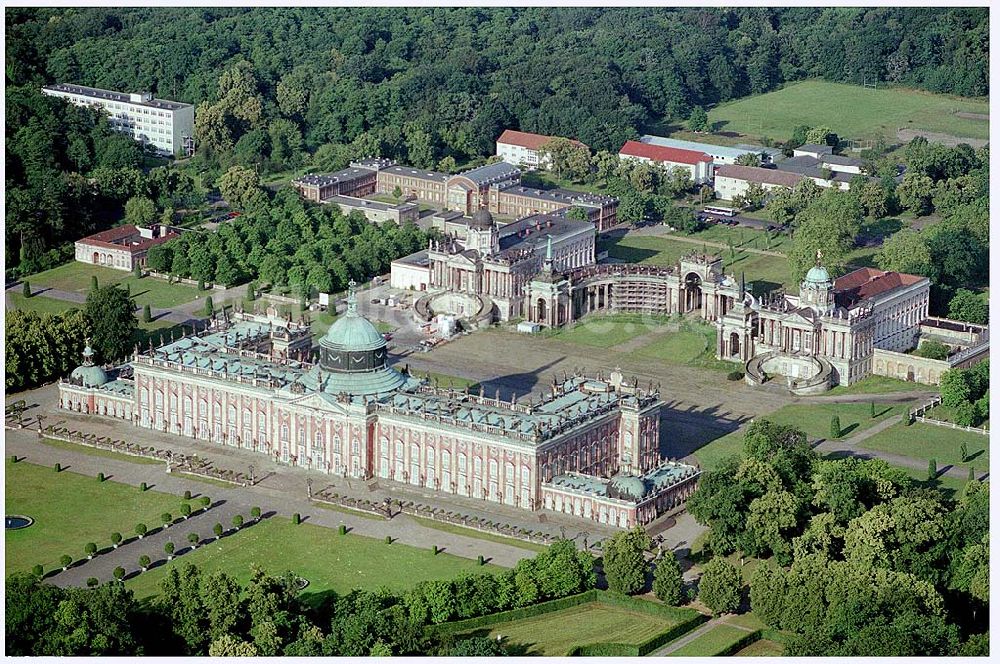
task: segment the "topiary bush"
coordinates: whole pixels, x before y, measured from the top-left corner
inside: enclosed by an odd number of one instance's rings
[[[34,565],[32,568],[32,574],[40,579],[44,574],[44,569],[42,565]]]
[[[98,548],[96,544],[92,542],[85,545],[84,550],[88,558],[88,559],[92,559]]]
[[[139,488],[140,492],[144,492],[148,490],[148,486],[146,482],[141,482]]]
[[[191,507],[188,503],[183,503],[180,508],[180,513],[183,519],[187,519],[191,513]]]
[[[299,513],[294,513],[292,516],[292,524],[297,525],[301,522],[301,518]]]
[[[169,541],[164,544],[164,552],[168,555],[168,559],[172,559],[175,549],[175,545]]]
[[[104,482],[106,478],[104,473],[100,471],[97,475],[97,478],[100,483]]]
[[[347,528],[345,525],[341,524],[338,528],[338,533],[341,535],[346,535],[347,533]]]
[[[191,498],[191,491],[189,490],[185,490],[183,496],[184,500],[190,500]]]
[[[123,537],[119,532],[113,532],[111,535],[111,540],[114,548],[118,547],[122,541]]]
[[[221,523],[216,523],[213,527],[213,531],[215,535],[216,539],[222,536],[224,529]]]
[[[742,371],[736,370],[727,373],[727,380],[732,381],[738,381],[742,379],[744,375]]]
[[[144,537],[148,531],[148,529],[146,525],[142,523],[138,523],[135,528],[135,532],[140,540]]]
[[[58,462],[54,464],[54,471],[57,473],[61,472],[62,468],[60,464]]]
[[[240,515],[235,515],[232,519],[232,523],[234,527],[238,530],[242,527],[244,523],[244,518]]]
[[[173,520],[173,516],[167,512],[161,513],[161,519],[165,527],[169,528],[172,524]]]
[[[60,558],[60,564],[64,572],[68,568],[73,561],[72,557],[68,555],[62,555]]]
[[[97,587],[99,584],[99,580],[95,577],[89,577],[86,582],[87,587],[92,588]]]
[[[211,500],[208,496],[204,496],[199,499],[199,502],[203,509],[207,509],[211,504]]]
[[[261,516],[261,508],[256,506],[252,507],[250,512],[251,516],[254,520],[258,520]]]
[[[192,532],[188,536],[188,540],[192,547],[193,548],[197,548],[200,538],[198,534]]]
[[[139,557],[138,562],[140,567],[144,572],[148,568],[151,563],[151,558],[147,555],[143,555]]]

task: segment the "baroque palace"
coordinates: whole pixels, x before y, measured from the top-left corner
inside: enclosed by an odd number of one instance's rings
[[[345,313],[332,325],[314,352],[308,324],[237,311],[233,318],[216,318],[208,330],[139,352],[126,366],[102,368],[94,365],[88,348],[82,365],[59,385],[61,407],[72,411],[122,419],[137,426],[269,455],[273,460],[342,476],[383,479],[533,510],[545,508],[624,528],[645,523],[680,503],[693,489],[699,472],[692,466],[665,460],[660,453],[660,394],[654,385],[643,388],[616,371],[607,376],[566,375],[555,377],[543,396],[525,399],[441,389],[388,365],[385,339],[368,320],[359,315],[352,283]]]

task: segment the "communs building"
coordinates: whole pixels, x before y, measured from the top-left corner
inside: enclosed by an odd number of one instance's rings
[[[496,141],[496,154],[506,163],[528,169],[551,168],[551,161],[549,156],[541,150],[544,145],[556,137],[508,129],[506,129]],[[567,138],[574,147],[589,149],[587,145],[577,140]]]
[[[835,188],[845,191],[850,189],[852,179],[862,174],[862,161],[852,157],[833,154],[832,147],[824,145],[806,144],[793,150],[793,157],[775,160],[773,168],[723,164],[716,169],[714,189],[718,198],[729,200],[746,193],[752,183],[760,184],[766,191],[779,187],[791,188],[801,181],[809,178],[822,188]]]
[[[78,106],[96,106],[107,113],[112,128],[128,135],[145,145],[150,145],[159,153],[167,155],[192,155],[194,151],[194,108],[191,104],[155,98],[150,92],[124,93],[72,84],[54,84],[41,87],[43,94],[64,99]]]
[[[646,163],[652,163],[668,169],[680,169],[686,171],[692,181],[696,184],[703,184],[709,182],[713,176],[713,158],[703,151],[669,147],[629,140],[625,142],[619,152],[620,159],[624,161],[634,161]]]
[[[136,352],[128,365],[107,369],[95,366],[88,352],[81,366],[59,384],[59,406],[69,411],[124,420],[138,427],[198,440],[208,449],[228,447],[255,452],[281,463],[339,476],[391,483],[530,510],[549,509],[625,529],[650,521],[681,502],[694,488],[699,473],[695,467],[667,460],[660,454],[660,394],[657,386],[642,387],[619,371],[593,377],[577,372],[554,377],[543,394],[522,398],[439,388],[389,365],[385,338],[358,311],[353,283],[347,297],[347,309],[313,348],[309,325],[241,311],[215,320],[207,330]]]

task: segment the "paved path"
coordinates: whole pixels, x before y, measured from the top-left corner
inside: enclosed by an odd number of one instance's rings
[[[875,394],[863,394],[828,396],[819,395],[815,396],[801,397],[801,401],[812,403],[867,403],[871,402],[878,403],[901,403],[914,402],[923,403],[939,395],[939,391],[929,386],[927,390],[905,391]]]
[[[903,420],[904,415],[895,415],[849,438],[837,440],[821,439],[814,449],[823,453],[838,452],[846,452],[851,456],[866,458],[880,458],[893,465],[926,472],[929,462],[926,460],[884,451],[868,449],[860,446],[861,443]],[[968,478],[968,470],[951,465],[939,470],[939,476],[946,476],[963,480]]]
[[[39,443],[35,432],[28,430],[6,430],[6,452],[24,458],[29,462],[50,466],[58,461],[71,471],[94,477],[99,472],[114,476],[112,480],[137,487],[144,480],[156,490],[179,495],[189,489],[193,494],[210,495],[215,506],[206,513],[181,524],[130,543],[52,578],[58,585],[82,585],[91,575],[102,580],[111,579],[113,567],[122,566],[130,573],[138,568],[138,557],[145,554],[156,560],[164,559],[163,544],[169,539],[179,546],[186,542],[187,532],[196,532],[204,538],[212,537],[212,528],[217,522],[230,529],[233,514],[241,514],[248,522],[251,508],[257,504],[265,511],[288,517],[299,512],[311,524],[332,528],[345,524],[358,534],[380,539],[389,534],[403,543],[426,549],[436,544],[452,554],[472,559],[484,554],[495,564],[511,568],[520,559],[534,556],[535,552],[519,547],[446,532],[424,526],[409,516],[400,515],[388,521],[323,508],[310,502],[300,489],[298,497],[281,488],[280,478],[273,475],[254,486],[226,488],[175,474],[166,475],[164,466],[136,463],[59,448]]]
[[[203,320],[204,297],[198,298],[171,308],[151,308],[151,314],[154,320],[167,320],[171,322],[186,325],[195,325]],[[53,288],[40,288],[33,291],[33,296],[43,296],[79,305],[85,304],[87,294]],[[218,299],[216,305],[226,302],[241,300],[246,292],[247,284],[220,291],[209,290],[204,292],[204,296],[212,296]],[[21,282],[17,281],[7,286],[5,294],[5,304],[8,309],[13,308],[12,303],[6,293],[15,292],[20,293],[23,287]],[[155,279],[147,276],[146,279]]]
[[[640,235],[662,237],[672,240],[700,246],[706,246],[728,250],[730,245],[719,242],[692,237],[685,236],[669,231],[662,227],[654,227],[650,228],[637,229],[629,231],[626,235]],[[734,242],[733,246],[738,251],[754,254],[783,258],[787,258],[786,254],[772,250],[763,250],[745,246],[741,246]]]
[[[719,625],[724,625],[750,633],[756,630],[737,624],[728,621],[728,615],[724,615],[716,618],[711,619],[694,630],[667,644],[658,650],[651,653],[647,656],[652,657],[656,657],[668,655],[676,651],[704,634]]]

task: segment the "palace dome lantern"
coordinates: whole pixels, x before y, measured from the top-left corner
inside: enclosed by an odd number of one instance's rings
[[[816,264],[810,268],[800,286],[800,305],[812,308],[816,313],[825,314],[833,308],[834,301],[833,294],[833,282],[827,270],[821,263],[822,253],[817,250]]]
[[[93,361],[94,353],[90,346],[88,338],[83,353],[83,363],[72,371],[70,378],[73,381],[78,381],[85,387],[98,387],[104,385],[109,381],[105,371],[100,367],[95,365]]]

